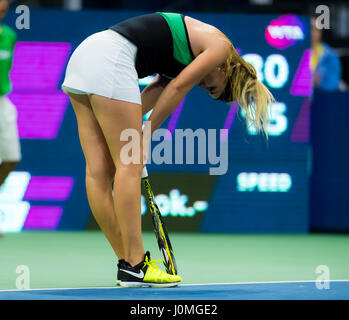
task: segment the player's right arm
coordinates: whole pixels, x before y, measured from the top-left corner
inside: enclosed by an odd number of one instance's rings
[[[164,89],[170,81],[170,79],[168,79],[158,74],[150,84],[145,88],[143,90],[141,94],[142,106],[142,114],[144,115],[150,111],[154,106],[155,105],[157,100],[161,94]]]

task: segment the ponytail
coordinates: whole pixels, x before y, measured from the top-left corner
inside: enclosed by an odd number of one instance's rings
[[[268,137],[266,128],[268,105],[271,105],[274,100],[274,97],[264,84],[257,80],[257,74],[255,69],[252,64],[247,62],[238,54],[233,45],[231,45],[231,53],[223,66],[223,69],[227,76],[227,83],[224,91],[218,99],[228,103],[235,102],[246,112],[246,120],[254,125],[258,132],[262,132]]]

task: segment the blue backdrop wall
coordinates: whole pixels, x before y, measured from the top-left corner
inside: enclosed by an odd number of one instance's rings
[[[285,15],[201,14],[190,12],[186,14],[216,26],[227,35],[240,53],[256,67],[259,79],[271,90],[276,99],[268,124],[269,140],[255,134],[245,123],[244,115],[234,106],[211,100],[203,90],[194,87],[174,113],[163,123],[162,128],[181,129],[228,129],[229,135],[218,134],[216,138],[218,149],[228,145],[228,166],[225,175],[209,176],[209,169],[218,165],[208,164],[149,164],[148,169],[161,210],[167,215],[170,230],[216,232],[307,232],[309,228],[308,182],[310,173],[309,136],[310,97],[312,93],[309,63],[309,18],[304,16]],[[26,75],[13,71],[13,81],[44,72],[59,74],[54,88],[45,89],[45,101],[40,95],[44,89],[31,86],[31,79],[20,85],[13,84],[12,100],[18,108],[23,158],[17,171],[29,174],[26,191],[15,201],[28,204],[20,229],[85,229],[91,216],[85,193],[84,179],[85,163],[78,139],[76,120],[69,102],[60,95],[60,105],[55,107],[63,112],[55,135],[40,137],[41,127],[46,121],[42,119],[34,124],[40,129],[31,128],[34,106],[28,106],[24,94],[37,94],[38,102],[46,112],[50,112],[45,103],[59,94],[66,62],[72,52],[84,38],[93,33],[104,29],[122,20],[145,12],[113,11],[89,11],[73,12],[54,10],[30,10],[30,30],[18,30],[17,61],[21,59],[33,67]],[[25,58],[26,47],[32,54],[40,43],[41,47],[40,58],[64,52],[50,64],[32,56]],[[151,228],[144,203],[142,197],[142,211],[145,229]],[[13,27],[17,15],[11,11],[4,22]],[[50,53],[45,49],[51,43],[60,48]],[[48,189],[49,181],[59,187],[51,187],[51,195],[43,196]],[[43,83],[48,83],[45,77],[41,77]]]

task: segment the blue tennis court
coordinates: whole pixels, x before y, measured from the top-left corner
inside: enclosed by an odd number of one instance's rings
[[[349,237],[345,235],[224,235],[171,234],[176,247],[176,257],[183,284],[174,288],[123,288],[115,286],[116,274],[116,261],[101,232],[85,232],[23,232],[19,234],[9,234],[1,239],[0,282],[0,300],[171,300],[331,300],[349,300],[349,267],[348,253]],[[161,258],[153,233],[144,233],[144,242],[154,255],[154,259]]]
[[[127,288],[115,287],[93,288],[71,289],[51,289],[47,290],[43,289],[23,290],[0,290],[0,300],[349,300],[349,280],[342,281],[332,281],[325,283],[316,283],[315,281],[293,282],[274,282],[222,284],[183,285],[173,288]],[[322,285],[323,289],[318,289],[317,284]]]

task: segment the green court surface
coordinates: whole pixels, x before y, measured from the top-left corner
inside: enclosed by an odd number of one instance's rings
[[[177,261],[178,268],[184,284],[222,283],[317,280],[321,274],[316,272],[319,266],[324,265],[328,267],[330,280],[349,280],[349,235],[333,234],[285,235],[223,234],[206,234],[170,233]],[[117,260],[111,248],[102,233],[98,231],[84,231],[82,232],[23,232],[19,234],[7,234],[0,238],[0,290],[16,289],[16,281],[21,272],[19,266],[27,266],[30,273],[30,289],[47,288],[76,288],[109,287],[115,286]],[[162,259],[153,233],[144,233],[144,247],[152,253],[152,259]]]

